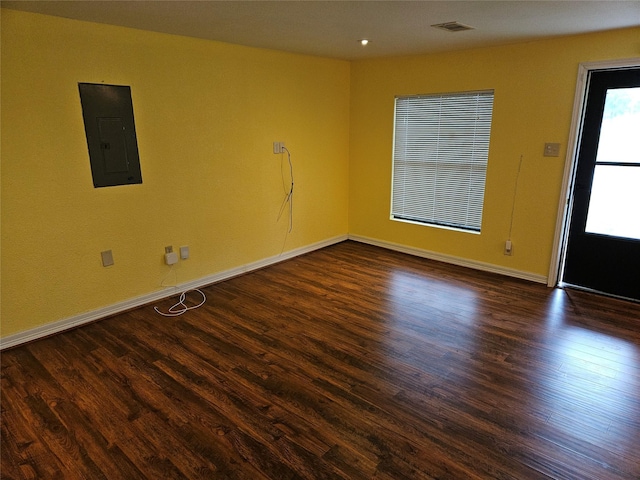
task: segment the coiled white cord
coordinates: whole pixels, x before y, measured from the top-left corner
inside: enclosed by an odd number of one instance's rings
[[[157,307],[154,307],[154,310],[159,314],[166,317],[176,317],[182,315],[188,311],[198,308],[203,305],[206,301],[206,295],[201,290],[197,289],[191,289],[193,290],[188,290],[182,293],[181,294],[178,302],[169,308],[168,313],[161,312]],[[187,306],[185,302],[187,293],[192,291],[200,293],[202,300],[199,304],[191,306]]]

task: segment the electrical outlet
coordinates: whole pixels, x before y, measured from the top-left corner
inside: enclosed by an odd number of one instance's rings
[[[189,251],[189,246],[181,246],[180,249],[180,258],[184,260],[188,259],[189,257],[190,252]]]
[[[173,252],[173,247],[171,246],[166,246],[165,249],[165,254],[167,254]]]
[[[511,240],[508,240],[505,242],[504,255],[511,256],[512,254],[512,244]]]
[[[273,142],[273,153],[275,154],[279,154],[284,152],[285,143],[283,142]]]
[[[168,265],[172,265],[178,262],[178,256],[176,252],[170,252],[165,254],[165,263]]]
[[[106,251],[101,252],[102,263],[104,267],[114,265],[114,261],[112,251],[108,250]]]

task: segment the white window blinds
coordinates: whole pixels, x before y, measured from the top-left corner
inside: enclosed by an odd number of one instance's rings
[[[395,124],[393,162],[392,205],[391,215],[393,219],[440,225],[480,232],[481,224],[493,104],[493,90],[487,91],[404,97],[397,97],[395,104]]]

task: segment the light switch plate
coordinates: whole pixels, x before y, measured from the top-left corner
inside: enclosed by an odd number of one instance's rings
[[[560,143],[545,143],[544,150],[544,156],[549,157],[558,157],[560,153]]]

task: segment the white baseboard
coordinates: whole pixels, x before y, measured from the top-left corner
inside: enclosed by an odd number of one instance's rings
[[[356,235],[342,235],[316,243],[248,264],[155,292],[147,294],[95,310],[57,321],[28,330],[4,337],[0,341],[0,350],[16,346],[48,336],[142,306],[168,298],[180,292],[205,286],[222,281],[256,270],[347,240],[351,240],[384,248],[420,257],[457,265],[495,273],[545,284],[547,283],[547,276],[540,275],[462,258]]]
[[[533,282],[546,284],[548,280],[546,276],[481,262],[416,248],[356,235],[349,235],[349,240],[351,240],[376,246],[420,257],[452,264],[475,269],[531,281]]]
[[[3,337],[0,341],[0,350],[16,346],[48,336],[145,305],[170,297],[184,291],[202,287],[238,276],[248,272],[256,270],[347,240],[348,235],[342,235],[316,243],[248,264],[191,281],[155,292],[147,294],[95,310],[87,312],[21,332]]]

